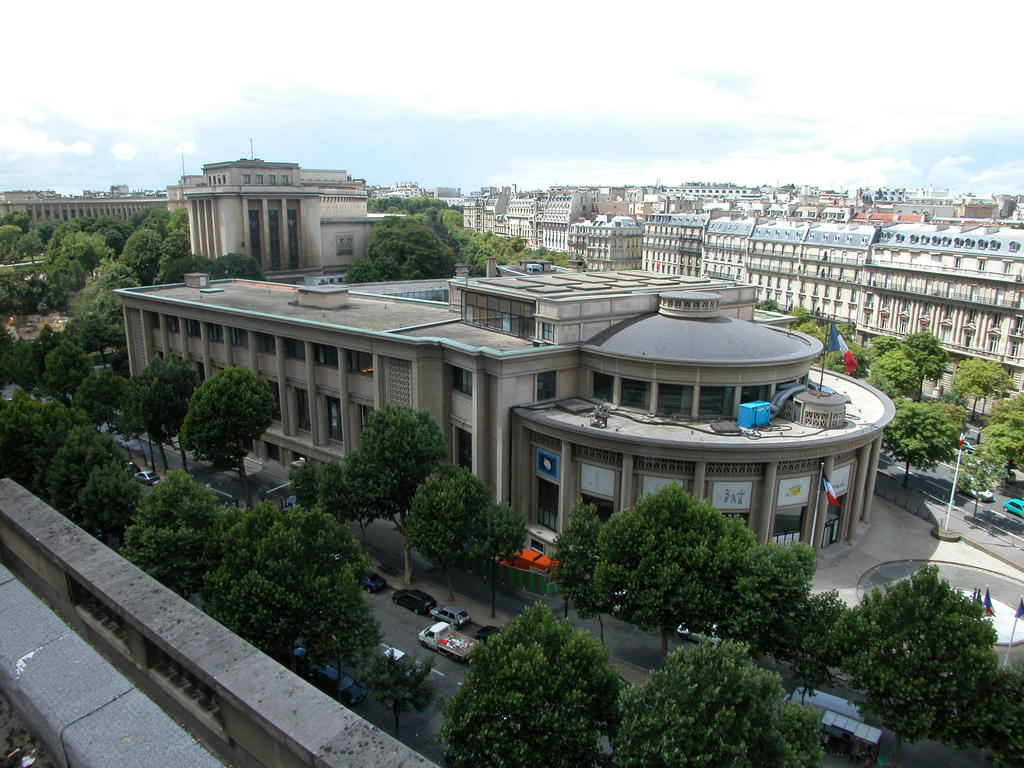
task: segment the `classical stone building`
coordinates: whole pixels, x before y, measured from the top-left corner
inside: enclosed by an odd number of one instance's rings
[[[0,193],[0,216],[15,210],[22,210],[28,214],[30,222],[47,221],[65,221],[77,218],[107,216],[126,222],[137,212],[151,206],[167,207],[167,199],[163,192],[130,192],[124,185],[112,187],[109,192],[85,192],[80,196],[58,195],[49,191],[12,191]]]
[[[641,265],[644,228],[642,224],[627,216],[616,216],[610,219],[599,215],[594,220],[575,223],[569,226],[568,241],[568,251],[572,257],[585,261],[587,270],[592,271],[613,271],[621,269],[637,269]]]
[[[645,222],[642,246],[642,269],[665,274],[678,274],[690,276],[701,275],[702,253],[705,230],[713,215],[690,213],[668,214],[651,214]]]
[[[300,168],[297,164],[243,159],[204,165],[202,175],[182,177],[178,185],[167,188],[170,206],[185,205],[188,210],[192,252],[215,259],[228,252],[245,253],[258,261],[265,272],[313,270],[340,271],[365,254],[365,248],[374,224],[383,217],[367,213],[367,193],[363,182],[340,170],[310,170]]]
[[[527,519],[530,545],[548,552],[579,497],[596,504],[602,516],[634,504],[638,497],[672,481],[745,521],[761,541],[807,541],[819,548],[850,534],[855,521],[868,521],[882,431],[894,412],[888,399],[862,382],[834,374],[824,375],[825,390],[818,391],[820,341],[752,321],[756,290],[722,281],[621,270],[614,272],[536,273],[448,281],[448,303],[382,295],[379,287],[296,286],[248,281],[210,281],[206,275],[189,275],[185,285],[121,289],[131,369],[136,373],[159,355],[177,354],[192,362],[204,378],[229,365],[246,365],[272,385],[279,408],[269,429],[251,448],[252,461],[289,463],[300,456],[318,462],[338,460],[358,445],[360,430],[374,409],[391,402],[428,410],[446,434],[452,462],[469,468]],[[819,490],[823,472],[831,479],[841,505],[829,506]]]

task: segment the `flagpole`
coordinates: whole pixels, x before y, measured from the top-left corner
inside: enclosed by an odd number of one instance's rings
[[[952,507],[954,502],[958,477],[963,449],[963,441],[961,441],[957,456],[957,460],[949,499],[944,522],[942,529],[947,531]]]
[[[820,467],[820,471],[818,487],[818,492],[815,497],[816,501],[812,513],[812,527],[810,535],[810,544],[813,550],[817,551],[815,547],[816,520],[817,518],[817,509],[820,504],[820,496],[823,491],[821,479],[824,475],[824,462],[821,462]]]
[[[1009,658],[1010,651],[1013,645],[1015,632],[1018,620],[1024,613],[1024,596],[1020,596],[1020,603],[1017,611],[1015,614],[1014,622],[1011,631],[1011,633],[1002,665],[1004,669],[1007,667]]]

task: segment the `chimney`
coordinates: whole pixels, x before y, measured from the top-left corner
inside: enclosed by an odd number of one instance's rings
[[[498,274],[496,261],[496,257],[491,256],[487,258],[486,275],[488,277],[496,277]]]
[[[567,268],[570,273],[580,273],[585,271],[585,260],[581,259],[570,259],[567,263]]]
[[[467,278],[469,274],[469,265],[463,262],[459,262],[455,264],[455,278]]]

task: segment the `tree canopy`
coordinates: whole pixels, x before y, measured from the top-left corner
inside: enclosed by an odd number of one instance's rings
[[[1013,389],[1013,381],[998,361],[972,357],[962,360],[958,365],[953,377],[953,387],[955,391],[964,396],[973,398],[972,418],[975,416],[978,399],[1001,398]]]
[[[883,449],[897,460],[905,463],[904,487],[908,484],[910,466],[922,469],[932,469],[941,461],[950,461],[957,448],[961,425],[952,419],[941,403],[896,400],[896,414],[883,433]]]
[[[428,676],[433,668],[433,659],[421,659],[409,654],[397,658],[391,653],[371,653],[363,665],[362,670],[366,684],[374,697],[384,708],[392,712],[394,719],[394,736],[399,737],[399,717],[411,707],[422,712],[434,698],[435,690]]]
[[[454,260],[451,250],[428,225],[409,217],[387,217],[375,226],[366,248],[366,259],[376,268],[376,274],[362,275],[377,280],[407,280],[451,277],[454,271]]]
[[[63,335],[53,350],[46,354],[42,377],[41,388],[48,395],[69,405],[72,397],[81,384],[94,370],[86,352],[69,336]]]
[[[990,678],[997,664],[993,648],[996,638],[994,626],[982,618],[982,607],[959,593],[940,577],[936,566],[923,566],[909,578],[887,586],[884,594],[877,588],[841,617],[835,628],[842,669],[853,677],[855,686],[868,692],[864,708],[879,717],[896,736],[896,763],[904,741],[935,739],[961,748],[977,740],[983,693],[972,683]]]
[[[599,622],[600,640],[604,642],[602,614],[610,611],[611,605],[604,602],[596,581],[596,570],[600,561],[599,538],[602,525],[595,506],[579,500],[573,510],[567,525],[556,537],[554,559],[558,564],[552,576],[563,598],[572,601],[578,615],[584,619],[597,616]]]
[[[673,768],[677,766],[705,766],[709,768],[745,768],[752,765],[767,768],[808,768],[820,765],[822,753],[816,713],[793,703],[782,703],[784,692],[778,674],[756,667],[743,645],[726,640],[717,645],[704,641],[690,651],[674,650],[660,670],[654,670],[642,685],[624,689],[620,697],[621,725],[614,743],[613,764],[621,768]]]
[[[252,498],[243,460],[248,452],[248,444],[260,437],[270,425],[275,405],[273,393],[268,383],[245,367],[230,367],[221,370],[201,384],[191,397],[186,415],[180,431],[180,439],[183,446],[193,451],[199,459],[210,461],[218,471],[233,470],[238,472],[247,506],[252,506]]]
[[[511,768],[535,763],[540,755],[547,766],[571,768],[595,765],[600,755],[602,738],[614,736],[617,720],[618,675],[608,664],[610,652],[584,631],[571,628],[567,621],[556,619],[544,604],[536,603],[513,620],[507,627],[474,652],[473,661],[458,692],[445,703],[440,737],[447,745],[446,762],[454,768],[488,765],[494,768]]]
[[[165,472],[168,468],[164,445],[178,435],[188,412],[190,398],[199,384],[199,375],[193,367],[179,357],[172,355],[167,357],[156,357],[145,368],[130,379],[122,402],[120,428],[128,434],[147,434],[158,446]],[[183,468],[188,467],[182,450]]]

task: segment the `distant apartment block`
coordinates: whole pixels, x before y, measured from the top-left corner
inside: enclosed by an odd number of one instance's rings
[[[128,222],[133,214],[147,207],[157,205],[163,207],[167,205],[166,192],[148,191],[130,192],[125,184],[111,187],[109,192],[86,191],[80,196],[69,196],[59,195],[52,191],[10,191],[0,193],[0,217],[15,209],[28,213],[30,222],[47,221],[66,221],[78,218],[108,216],[124,222]]]
[[[696,276],[701,275],[701,259],[705,228],[711,218],[711,214],[654,214],[648,217],[645,223],[642,245],[642,269],[665,274]]]
[[[617,216],[609,220],[603,217],[570,225],[568,235],[568,250],[571,256],[585,262],[587,271],[612,271],[624,269],[639,269],[641,264],[644,230],[643,225],[629,217]]]

